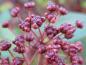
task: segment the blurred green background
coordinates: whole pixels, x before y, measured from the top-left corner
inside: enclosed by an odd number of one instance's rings
[[[81,20],[84,24],[84,28],[81,30],[77,30],[77,32],[75,32],[75,37],[72,39],[67,41],[69,41],[74,42],[79,40],[83,42],[84,49],[83,54],[82,53],[84,60],[85,58],[85,65],[86,65],[86,46],[85,48],[86,44],[86,0],[51,0],[53,1],[60,5],[65,6],[69,11],[69,13],[65,16],[61,16],[61,17],[58,23],[56,23],[56,26],[58,26],[65,22],[69,22],[73,24],[74,24],[76,20]],[[13,22],[11,17],[10,14],[10,9],[16,5],[18,5],[22,7],[23,3],[28,1],[32,1],[32,0],[4,0],[0,0],[0,40],[5,39],[6,39],[10,41],[14,39],[15,37],[15,35],[19,34],[21,32],[18,28],[17,29],[15,24],[14,27],[15,25],[15,30],[13,27],[13,30],[5,29],[4,30],[1,26],[4,21],[10,20],[10,22]],[[48,1],[46,0],[33,0],[34,1],[36,1],[37,5],[35,9],[34,10],[36,11],[33,11],[37,14],[41,14],[40,15],[45,11],[44,6],[45,8]],[[8,55],[4,52],[3,55],[4,56]],[[13,21],[16,22],[16,20]]]

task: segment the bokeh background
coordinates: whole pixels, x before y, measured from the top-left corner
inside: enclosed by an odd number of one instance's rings
[[[18,19],[15,19],[10,16],[10,12],[11,8],[13,8],[15,6],[20,6],[22,9],[23,3],[30,1],[34,1],[36,2],[36,6],[33,10],[34,13],[37,14],[42,15],[45,10],[46,12],[45,8],[47,4],[48,0],[0,0],[0,40],[6,39],[10,41],[14,39],[16,35],[20,34],[21,31],[18,29],[16,25],[18,21],[16,20]],[[68,8],[69,12],[66,16],[61,16],[60,20],[59,21],[56,25],[58,26],[65,22],[72,22],[70,23],[74,24],[76,20],[81,20],[84,24],[84,28],[81,30],[77,30],[79,31],[75,32],[75,37],[72,39],[67,41],[74,42],[79,40],[82,41],[84,48],[84,50],[82,54],[83,57],[85,62],[84,65],[86,65],[86,0],[51,0],[53,1],[59,5],[66,7],[67,10]],[[8,20],[9,20],[9,21],[12,25],[11,27],[13,28],[9,30],[10,29],[5,29],[1,27],[2,23],[6,21]],[[5,51],[2,55],[2,56],[6,56],[7,55]],[[27,13],[22,13],[23,18],[26,14]]]

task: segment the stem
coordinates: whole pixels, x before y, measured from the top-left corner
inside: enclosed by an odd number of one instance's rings
[[[32,30],[31,31],[35,36],[38,41],[39,39],[39,38],[36,33]]]
[[[58,22],[61,16],[60,12],[58,11],[57,11],[56,15],[57,17],[56,19]],[[58,18],[58,19],[57,20],[57,18]]]
[[[0,51],[0,60],[1,58],[1,49]]]
[[[0,52],[0,65],[2,65],[1,62],[1,49]]]
[[[36,51],[31,60],[29,65],[31,65],[31,64],[33,61],[38,52]]]
[[[48,65],[47,60],[45,58],[44,63],[43,65]]]
[[[0,58],[0,65],[2,65],[1,60]]]
[[[28,16],[31,16],[32,10],[30,8],[28,11]]]
[[[53,40],[57,35],[47,41],[46,43],[48,44],[49,43],[52,41],[53,41]],[[63,35],[62,34],[58,34],[58,37],[59,36]]]
[[[18,19],[20,22],[23,21],[20,15],[18,13]]]
[[[43,32],[43,40],[41,41],[44,41],[45,36],[45,32]]]
[[[40,54],[38,60],[38,64],[36,65],[42,65],[43,59],[43,55]]]
[[[26,57],[25,58],[24,52],[22,55],[25,61],[25,64],[28,65],[29,65],[28,62],[29,59]],[[25,49],[29,47],[28,46],[24,44]],[[26,49],[26,51],[27,51],[27,50]]]
[[[48,26],[50,26],[50,22],[48,20]]]
[[[14,56],[13,53],[9,50],[8,51],[10,54],[13,60]],[[9,61],[9,65],[13,65],[10,63]],[[2,65],[2,64],[1,63],[1,65]]]
[[[13,53],[9,50],[8,51],[10,54],[13,59],[14,57]]]
[[[39,27],[38,30],[40,34],[41,40],[43,40],[43,36],[41,31]]]
[[[29,65],[27,60],[24,54],[22,54],[25,61],[26,65]]]

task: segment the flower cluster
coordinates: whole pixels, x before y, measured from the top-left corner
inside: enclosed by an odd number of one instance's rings
[[[24,4],[24,7],[27,11],[28,9],[28,14],[26,18],[23,20],[20,14],[21,8],[17,6],[18,7],[13,8],[11,12],[12,17],[16,18],[16,16],[19,20],[18,26],[24,33],[17,36],[11,43],[5,40],[1,41],[0,44],[0,53],[4,51],[8,51],[12,57],[12,61],[8,60],[10,59],[9,57],[5,58],[1,58],[0,61],[1,61],[1,65],[21,65],[25,64],[27,65],[31,65],[32,62],[35,57],[33,57],[37,55],[36,54],[39,54],[36,56],[39,56],[36,58],[39,58],[38,65],[44,64],[47,65],[51,65],[49,64],[56,65],[83,65],[83,59],[80,55],[80,54],[83,50],[83,46],[81,42],[79,41],[78,41],[74,43],[66,41],[74,37],[74,33],[78,28],[81,29],[83,28],[83,25],[80,20],[77,20],[75,24],[76,25],[73,25],[69,23],[65,23],[58,27],[53,25],[56,23],[57,23],[57,17],[59,17],[67,14],[68,12],[65,8],[54,3],[50,1],[47,6],[47,12],[45,12],[43,16],[37,15],[32,12],[32,9],[36,6],[34,2],[28,2]],[[64,54],[70,59],[70,63],[69,64],[65,62],[65,59],[59,54]],[[9,23],[5,22],[7,23],[2,24],[3,29],[4,28],[8,28]],[[12,51],[19,54],[23,55],[21,56],[23,57],[16,57],[12,52]],[[44,29],[45,30],[42,30],[40,29],[43,24],[45,24]],[[11,51],[10,49],[12,45],[16,45],[15,46]],[[33,31],[38,30],[39,34],[38,36],[36,32]],[[62,51],[63,53],[60,52]]]

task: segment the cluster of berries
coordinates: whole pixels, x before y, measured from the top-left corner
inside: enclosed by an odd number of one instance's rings
[[[4,65],[22,65],[24,63],[24,59],[23,58],[15,57],[12,61],[11,63],[10,60],[7,56],[7,58],[1,58],[1,64]]]
[[[22,35],[18,36],[13,42],[16,46],[14,49],[14,51],[20,53],[24,53],[25,52],[24,41],[24,36]]]
[[[11,13],[12,17],[18,17],[19,21],[18,27],[23,31],[26,33],[20,35],[15,38],[16,39],[12,41],[12,44],[9,42],[5,40],[1,41],[0,44],[0,53],[4,51],[9,51],[9,53],[10,53],[12,57],[12,61],[11,62],[9,57],[5,58],[0,58],[1,64],[2,65],[24,65],[22,64],[26,63],[26,65],[30,65],[34,58],[35,54],[36,53],[41,56],[42,56],[45,61],[40,61],[42,60],[42,58],[38,57],[39,59],[38,65],[40,65],[41,62],[43,63],[45,63],[45,65],[51,65],[49,64],[56,65],[71,65],[69,64],[75,65],[83,65],[83,60],[81,56],[78,54],[81,53],[83,51],[83,47],[81,42],[77,41],[79,42],[72,43],[64,40],[64,39],[68,39],[66,40],[73,38],[74,34],[74,32],[75,32],[77,28],[82,29],[83,27],[83,25],[80,20],[77,20],[75,24],[76,25],[73,25],[69,23],[65,23],[63,24],[59,27],[57,27],[53,25],[56,21],[58,16],[65,15],[69,12],[63,7],[51,2],[50,1],[47,7],[47,10],[49,11],[45,12],[43,16],[32,14],[29,13],[29,14],[25,19],[24,21],[20,16],[21,16],[20,13],[21,10],[18,6],[12,9]],[[32,8],[36,7],[34,2],[28,2],[24,4],[24,8],[31,12]],[[65,61],[63,57],[60,57],[60,52],[63,51],[70,60],[71,62],[70,64],[65,63]],[[22,54],[23,56],[23,58],[19,57],[15,57],[12,53],[10,49],[13,44],[15,45],[15,49],[14,47],[13,52],[17,52],[18,54]],[[5,22],[7,23],[3,23],[2,27],[4,28],[8,28],[9,24],[9,22]],[[44,26],[44,30],[41,30],[40,28],[44,22],[46,26],[45,28]],[[36,32],[33,31],[36,29],[38,29],[39,33],[39,37]],[[48,21],[48,23],[45,23],[45,21]],[[31,53],[33,52],[34,52],[32,56]],[[31,54],[31,58],[30,56]],[[28,52],[30,53],[27,53]]]

